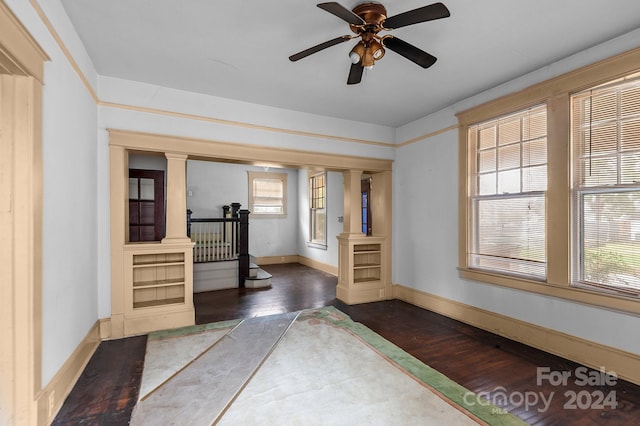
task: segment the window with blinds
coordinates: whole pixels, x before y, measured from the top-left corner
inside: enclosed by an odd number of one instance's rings
[[[310,241],[315,244],[326,245],[326,176],[324,173],[317,175],[311,176],[309,180],[310,208]]]
[[[286,173],[269,173],[249,172],[249,209],[252,215],[261,215],[282,216],[286,216],[286,189],[287,177]]]
[[[538,279],[546,279],[545,194],[547,186],[547,112],[545,104],[489,121],[470,126],[468,132],[471,187],[471,238],[469,250],[469,267]]]
[[[609,289],[627,294],[640,295],[640,75],[636,75],[572,95],[573,197],[573,210],[575,232],[573,282]]]

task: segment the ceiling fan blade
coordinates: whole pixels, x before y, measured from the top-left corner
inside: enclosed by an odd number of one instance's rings
[[[409,11],[387,18],[382,24],[384,28],[393,29],[428,21],[438,19],[449,17],[450,13],[446,6],[441,3],[435,3],[430,5],[419,8]]]
[[[332,46],[336,45],[349,40],[353,37],[346,35],[345,36],[341,36],[331,40],[324,42],[295,54],[290,56],[289,59],[294,62]]]
[[[392,36],[383,37],[383,45],[387,48],[414,62],[424,68],[427,68],[431,66],[436,62],[437,58],[402,40]]]
[[[364,25],[365,23],[363,19],[348,9],[336,2],[328,2],[324,3],[321,3],[316,6],[338,17],[351,24],[356,25]]]
[[[362,67],[360,63],[356,63],[358,64],[352,64],[350,70],[347,82],[348,85],[351,85],[360,83],[362,78],[364,68]]]

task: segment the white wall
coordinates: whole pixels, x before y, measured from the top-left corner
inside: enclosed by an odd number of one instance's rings
[[[310,218],[309,205],[309,191],[308,174],[306,170],[300,170],[298,177],[298,190],[299,194],[298,205],[298,238],[298,243],[297,254],[313,260],[337,267],[338,265],[338,242],[336,237],[343,231],[343,224],[337,220],[343,215],[343,177],[342,173],[327,171],[326,191],[327,195],[326,205],[327,213],[326,219],[327,221],[327,248],[323,249],[307,246],[310,239],[309,230],[309,222]]]
[[[99,108],[104,127],[227,142],[248,144],[317,152],[390,159],[394,158],[394,147],[340,140],[340,138],[355,139],[391,144],[395,143],[395,130],[389,127],[320,116],[254,104],[109,77],[98,76],[99,97],[106,104]]]
[[[463,303],[638,354],[640,350],[640,340],[629,338],[628,331],[640,329],[640,320],[637,316],[516,290],[460,279],[457,272],[458,202],[458,131],[452,130],[398,149],[394,166],[394,217],[393,282]],[[603,45],[595,47],[538,71],[468,99],[396,130],[399,142],[443,129],[457,122],[454,113],[568,71],[640,45],[640,31],[635,31]]]
[[[260,167],[228,163],[188,160],[187,165],[187,208],[192,209],[194,218],[213,217],[222,217],[222,206],[235,202],[242,203],[241,209],[248,209],[248,171],[265,172],[264,168]],[[268,218],[250,215],[249,236],[249,252],[256,257],[273,256],[284,256],[297,254],[298,231],[297,227],[298,213],[298,170],[288,169],[270,168],[268,172],[287,173],[287,215],[283,218]]]
[[[46,385],[75,349],[98,318],[97,273],[97,164],[96,139],[97,107],[89,92],[68,61],[36,12],[27,1],[7,0],[7,4],[27,28],[51,59],[45,66],[45,77],[43,93],[43,251],[43,339],[42,386]],[[93,67],[58,1],[42,4],[45,12],[85,72],[89,85],[95,84],[97,77]]]
[[[228,163],[187,160],[187,208],[192,209],[194,218],[217,217],[222,217],[222,206],[236,202],[241,203],[241,209],[248,209],[248,178],[247,171],[265,171],[261,168],[250,166]]]

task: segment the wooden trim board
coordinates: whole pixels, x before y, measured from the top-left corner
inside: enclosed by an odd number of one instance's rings
[[[97,320],[86,335],[67,360],[43,390],[38,400],[38,410],[40,419],[46,419],[47,425],[52,422],[86,366],[97,348],[101,340],[101,326],[102,320]]]
[[[633,383],[640,385],[640,356],[636,354],[584,339],[555,330],[536,325],[428,293],[398,284],[393,285],[393,294],[395,298],[431,311],[547,352],[579,363],[595,369],[599,369],[604,366],[607,371],[615,371],[618,377]]]

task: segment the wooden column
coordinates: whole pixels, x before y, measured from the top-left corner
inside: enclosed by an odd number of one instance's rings
[[[361,206],[361,184],[362,172],[357,170],[344,171],[344,230],[338,237],[338,284],[335,292],[338,299],[348,304],[364,303],[392,298],[391,267],[391,172],[387,171],[372,174],[370,195],[372,214],[372,224],[373,236],[366,236],[362,231]]]
[[[342,234],[358,234],[362,235],[361,202],[361,186],[362,170],[348,170],[343,172],[344,210],[344,217],[343,230]]]
[[[40,129],[41,123],[41,85],[33,77],[0,75],[0,236],[0,326],[0,424],[46,424],[46,416],[39,417],[39,408],[46,407],[38,398],[41,390],[42,336],[42,156]],[[0,48],[0,70],[3,66],[3,52]]]
[[[124,322],[125,300],[124,278],[125,272],[123,260],[123,248],[129,238],[128,213],[128,168],[128,151],[122,147],[110,145],[109,149],[110,155],[110,225],[111,261],[111,337],[124,337]]]
[[[188,156],[183,154],[165,153],[167,160],[167,180],[166,235],[162,242],[165,243],[178,243],[191,241],[187,235],[186,212],[186,161]]]
[[[392,281],[391,277],[392,267],[391,257],[392,247],[392,174],[391,170],[372,174],[371,181],[371,196],[372,226],[373,236],[384,237],[382,242],[383,248],[383,255],[381,258],[382,269],[381,270],[381,282],[384,289],[385,299],[392,299]]]

